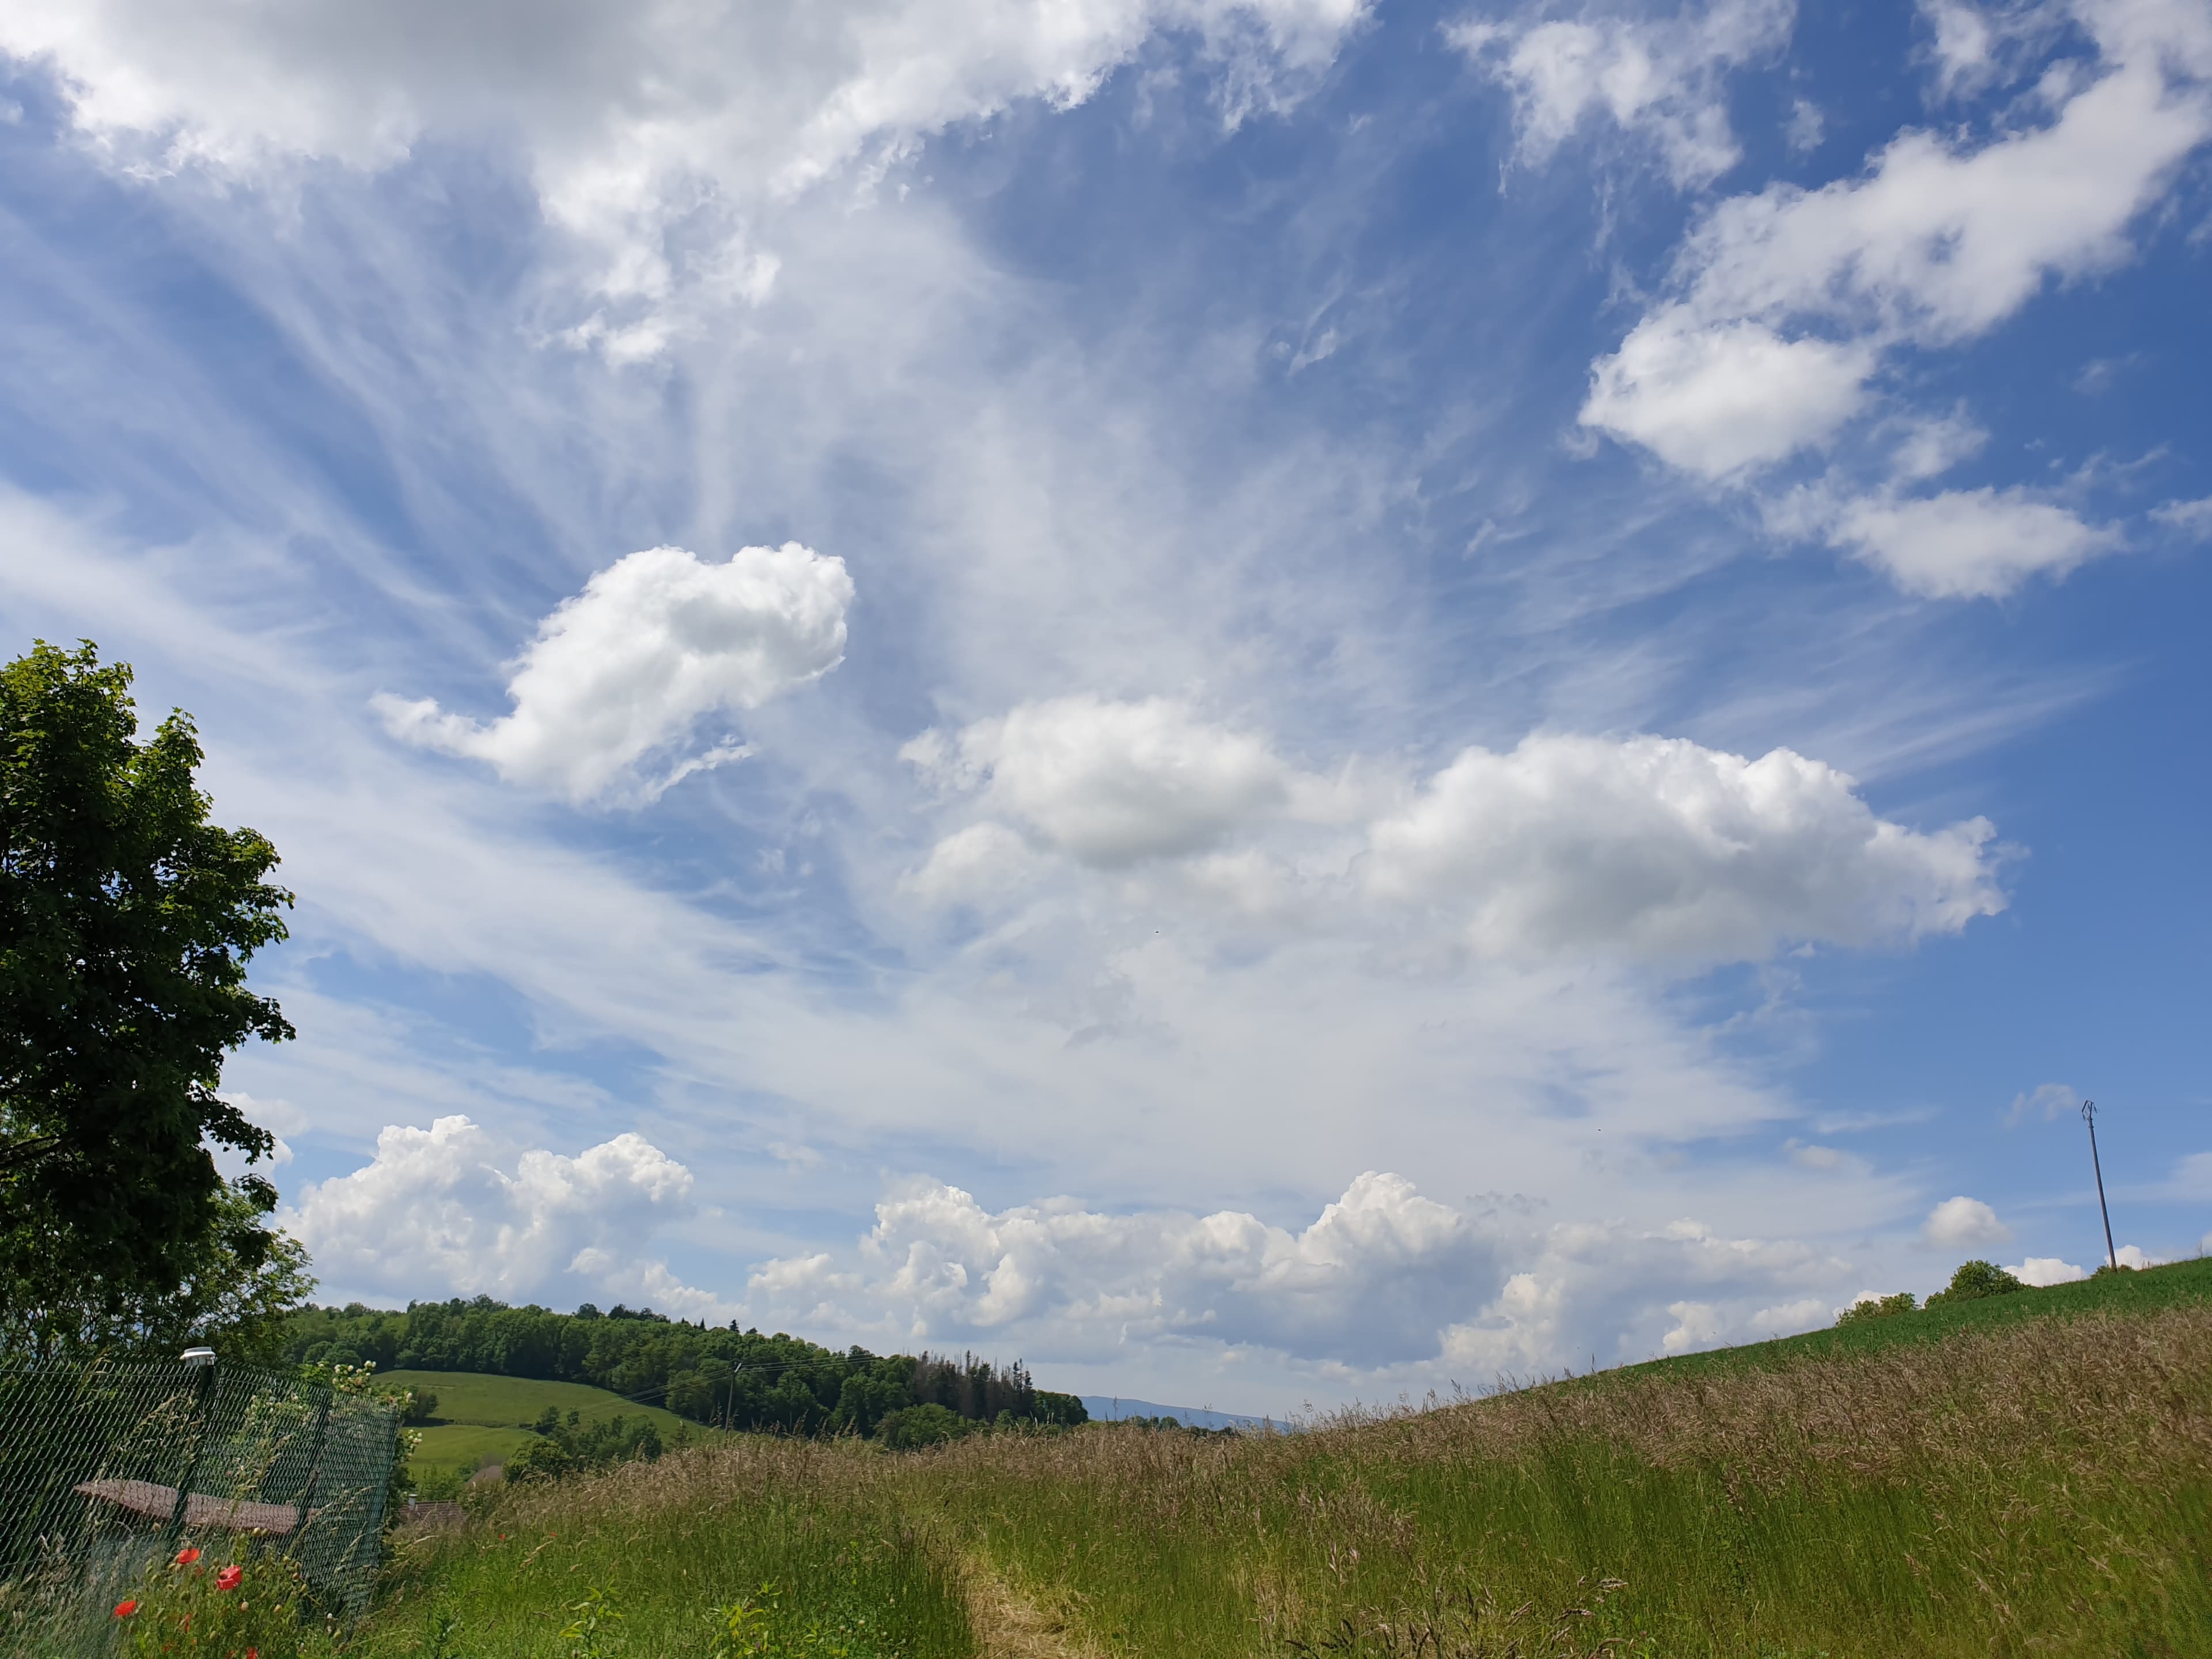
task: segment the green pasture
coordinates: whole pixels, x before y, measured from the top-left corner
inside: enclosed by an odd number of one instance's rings
[[[667,1446],[702,1443],[720,1437],[718,1432],[691,1423],[663,1408],[627,1401],[609,1391],[584,1384],[516,1378],[473,1373],[404,1370],[379,1374],[383,1381],[437,1395],[437,1405],[428,1421],[418,1429],[422,1441],[410,1462],[417,1475],[456,1469],[468,1474],[490,1464],[502,1464],[537,1437],[527,1428],[550,1407],[563,1416],[574,1410],[587,1422],[620,1416],[652,1420]]]

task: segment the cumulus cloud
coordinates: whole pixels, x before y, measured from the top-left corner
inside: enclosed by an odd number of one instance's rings
[[[1851,549],[1906,592],[1935,598],[2002,597],[2033,575],[2062,576],[2091,558],[2119,550],[2125,543],[2117,528],[2090,526],[2069,509],[2038,499],[2028,490],[1984,488],[1905,500],[1866,498],[1845,503],[1829,532],[1832,543]]]
[[[625,1133],[571,1158],[544,1149],[514,1152],[464,1115],[437,1118],[428,1129],[393,1124],[380,1132],[373,1161],[353,1173],[307,1186],[282,1221],[309,1247],[322,1279],[356,1293],[406,1297],[484,1293],[516,1303],[541,1298],[570,1302],[587,1295],[655,1303],[664,1311],[702,1314],[720,1306],[711,1296],[683,1285],[662,1263],[643,1258],[642,1245],[655,1229],[689,1212],[691,1173],[637,1134]]]
[[[2087,1277],[2084,1268],[2056,1257],[2028,1256],[2021,1263],[2004,1269],[2026,1285],[2040,1287],[2080,1280]]]
[[[1175,702],[1109,702],[1085,696],[1026,706],[950,735],[929,731],[901,751],[930,782],[989,815],[944,837],[903,887],[934,903],[1004,899],[1041,876],[1040,854],[1120,872],[1145,861],[1178,860],[1192,890],[1246,916],[1292,917],[1300,928],[1353,933],[1426,921],[1481,954],[1506,957],[1608,952],[1711,960],[1764,957],[1790,940],[1863,945],[1950,933],[2004,908],[1985,819],[1921,832],[1875,817],[1847,775],[1783,749],[1753,761],[1679,739],[1533,734],[1506,754],[1470,747],[1416,788],[1358,787],[1293,769],[1261,737],[1206,720]],[[1276,831],[1320,830],[1293,850]]]
[[[1445,36],[1482,71],[1509,88],[1515,100],[1518,156],[1527,165],[1543,163],[1589,119],[1604,118],[1654,146],[1673,181],[1686,187],[1705,184],[1734,167],[1741,154],[1729,125],[1723,82],[1726,70],[1778,52],[1787,41],[1795,11],[1790,0],[1722,0],[1661,20],[1593,15],[1575,19],[1466,20],[1446,26]]]
[[[441,710],[436,702],[380,694],[373,703],[392,734],[404,741],[491,763],[504,779],[583,801],[611,794],[651,799],[689,774],[740,757],[749,751],[732,738],[702,747],[690,741],[701,722],[714,715],[757,708],[778,694],[819,678],[842,661],[854,586],[842,562],[789,542],[778,548],[745,547],[724,563],[707,563],[684,549],[662,547],[634,553],[599,573],[544,621],[507,684],[514,711],[488,724]]]
[[[1960,1194],[1944,1200],[1931,1210],[1921,1231],[1923,1242],[1940,1248],[1970,1248],[2008,1243],[2014,1235],[1987,1203]]]
[[[1609,947],[1647,954],[1729,958],[1764,956],[1789,939],[1814,939],[1857,944],[1952,932],[2003,906],[1987,856],[1993,828],[1980,818],[1926,834],[1881,819],[1857,797],[1849,775],[1782,749],[1753,762],[1677,738],[1608,739],[1539,733],[1505,755],[1470,748],[1434,777],[1406,808],[1375,824],[1362,874],[1365,890],[1379,897],[1460,906],[1470,939],[1501,953]]]
[[[1100,1213],[1068,1197],[993,1212],[959,1188],[917,1179],[878,1204],[876,1225],[849,1259],[822,1254],[767,1263],[750,1278],[749,1304],[862,1326],[869,1319],[914,1342],[1047,1342],[1068,1359],[1107,1358],[1139,1341],[1252,1348],[1367,1372],[1420,1364],[1459,1365],[1471,1380],[1601,1351],[1610,1358],[1644,1358],[1795,1322],[1801,1309],[1774,1293],[1844,1270],[1796,1243],[1719,1238],[1695,1222],[1651,1231],[1616,1224],[1528,1231],[1428,1199],[1401,1176],[1371,1171],[1359,1176],[1310,1224],[1295,1232],[1243,1212]]]
[[[571,336],[620,360],[653,356],[670,337],[674,301],[703,294],[757,301],[775,278],[774,256],[750,244],[748,215],[861,161],[895,157],[932,132],[1031,98],[1065,106],[1082,102],[1156,30],[1189,31],[1221,70],[1229,111],[1289,95],[1329,61],[1362,0],[1109,0],[1071,9],[1008,0],[855,0],[830,8],[789,0],[633,7],[497,0],[399,0],[366,8],[334,0],[268,0],[186,9],[149,0],[78,0],[78,3],[0,9],[0,52],[51,64],[77,129],[119,166],[144,175],[198,165],[249,178],[303,159],[374,170],[399,161],[426,137],[519,143],[547,218],[592,251],[599,310]]]
[[[2179,163],[2212,136],[2212,15],[2181,0],[2081,0],[2073,11],[2096,48],[2096,64],[2046,83],[2052,116],[1976,144],[1929,131],[1900,133],[1860,173],[1814,190],[1780,184],[1721,202],[1703,217],[1680,249],[1668,289],[1613,354],[1596,362],[1580,419],[1702,478],[1734,483],[1833,436],[1873,402],[1873,380],[1886,355],[1899,346],[1944,347],[1978,337],[2013,316],[2052,280],[2073,279],[2116,266],[2130,256],[2129,227],[2162,195]],[[2011,492],[1978,490],[1912,502],[1868,501],[1838,527],[1844,540],[1911,592],[1942,596],[2003,592],[2033,573],[2061,574],[2118,542],[2058,507]],[[1989,49],[1968,26],[1980,13],[1939,8],[1945,62],[1961,73]]]
[[[1739,319],[1705,324],[1687,307],[1676,306],[1647,317],[1634,328],[1617,352],[1596,364],[1581,422],[1637,442],[1675,467],[1715,481],[1729,479],[1824,441],[1865,405],[1875,353],[1863,343],[1839,343],[1813,337],[1787,339],[1763,322]]]
[[[1003,717],[975,722],[950,738],[933,729],[906,744],[901,755],[940,787],[980,791],[983,807],[1012,820],[1040,845],[1100,868],[1120,868],[1149,858],[1187,854],[1218,846],[1237,830],[1289,805],[1294,775],[1262,738],[1206,720],[1173,701],[1107,702],[1091,696],[1021,705]]]

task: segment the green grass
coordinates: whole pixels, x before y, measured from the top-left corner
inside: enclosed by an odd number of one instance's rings
[[[583,1384],[460,1372],[396,1370],[379,1375],[381,1381],[436,1393],[438,1404],[430,1421],[419,1430],[422,1439],[410,1462],[418,1475],[452,1471],[471,1474],[489,1464],[502,1464],[537,1437],[526,1427],[550,1407],[563,1415],[575,1410],[586,1422],[620,1416],[652,1420],[667,1445],[706,1443],[721,1437],[719,1432],[690,1422],[663,1408],[626,1401],[609,1391]]]
[[[434,1616],[463,1620],[447,1659],[585,1654],[559,1633],[588,1589],[625,1614],[603,1652],[711,1659],[710,1609],[777,1587],[751,1652],[763,1659],[961,1659],[988,1644],[993,1596],[963,1593],[963,1574],[987,1573],[1064,1620],[1093,1653],[1156,1658],[1583,1659],[1604,1652],[1675,1659],[2188,1659],[2212,1654],[2212,1265],[2197,1262],[1586,1377],[1425,1412],[1327,1422],[1300,1436],[1219,1439],[1100,1425],[1069,1435],[985,1434],[921,1454],[744,1436],[580,1483],[485,1496],[470,1530],[408,1547],[386,1602],[355,1647],[367,1659],[422,1651]]]
[[[527,1429],[463,1424],[433,1425],[419,1429],[420,1443],[410,1459],[410,1468],[418,1480],[434,1472],[459,1471],[469,1475],[489,1465],[502,1465],[539,1437]]]
[[[434,1652],[443,1659],[550,1659],[551,1656],[686,1659],[743,1655],[757,1659],[973,1659],[975,1650],[950,1553],[916,1528],[887,1498],[881,1477],[889,1461],[854,1446],[757,1439],[627,1467],[577,1484],[514,1490],[461,1535],[423,1538],[403,1547],[388,1577],[384,1604],[349,1648],[349,1659],[391,1659]],[[592,1600],[602,1611],[596,1638],[565,1637]],[[742,1607],[735,1638],[730,1614]]]
[[[650,1419],[667,1440],[686,1427],[696,1436],[704,1431],[663,1407],[626,1401],[608,1390],[580,1383],[517,1378],[476,1373],[420,1370],[396,1370],[379,1375],[379,1381],[436,1393],[439,1401],[434,1417],[440,1422],[498,1426],[523,1426],[533,1422],[549,1406],[564,1415],[574,1409],[587,1421],[620,1416]]]
[[[1747,1367],[1771,1367],[1809,1357],[1838,1358],[1945,1340],[1964,1333],[1994,1330],[2034,1319],[2076,1317],[2094,1312],[2130,1316],[2212,1300],[2212,1258],[2198,1258],[2151,1268],[1929,1308],[1771,1340],[1649,1361],[1613,1375],[1638,1372],[1713,1375]]]

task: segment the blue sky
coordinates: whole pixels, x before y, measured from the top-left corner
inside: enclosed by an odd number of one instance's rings
[[[235,1059],[227,1082],[284,1142],[276,1178],[331,1297],[623,1301],[844,1342],[1019,1353],[1056,1386],[1277,1412],[1805,1329],[1867,1291],[1935,1289],[1970,1255],[2063,1278],[2102,1254],[2077,1101],[2098,1098],[2118,1241],[2154,1259],[2203,1249],[2212,1191],[2201,1038],[2212,421],[2203,295],[2212,247],[2212,9],[2196,0],[1796,9],[1778,0],[1667,9],[1110,0],[1079,13],[917,0],[810,8],[95,3],[11,12],[0,132],[0,613],[14,639],[89,637],[137,666],[144,705],[199,718],[218,814],[271,835],[300,897],[293,942],[256,966],[301,1036]]]

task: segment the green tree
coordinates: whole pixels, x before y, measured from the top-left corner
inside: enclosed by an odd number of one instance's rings
[[[1926,1305],[1929,1307],[2019,1292],[2028,1288],[2021,1279],[2002,1267],[1979,1259],[1960,1264],[1946,1290],[1929,1296]]]
[[[258,949],[283,939],[291,894],[265,880],[278,855],[258,832],[215,825],[194,775],[203,757],[191,717],[176,710],[141,742],[128,665],[102,665],[89,641],[71,653],[43,643],[0,671],[0,1337],[43,1348],[94,1332],[168,1330],[163,1303],[217,1308],[295,1286],[305,1266],[262,1221],[275,1206],[275,1189],[256,1175],[226,1183],[210,1154],[210,1143],[261,1158],[273,1139],[216,1093],[224,1055],[253,1036],[277,1042],[294,1035],[276,1003],[246,987],[246,963]]]

